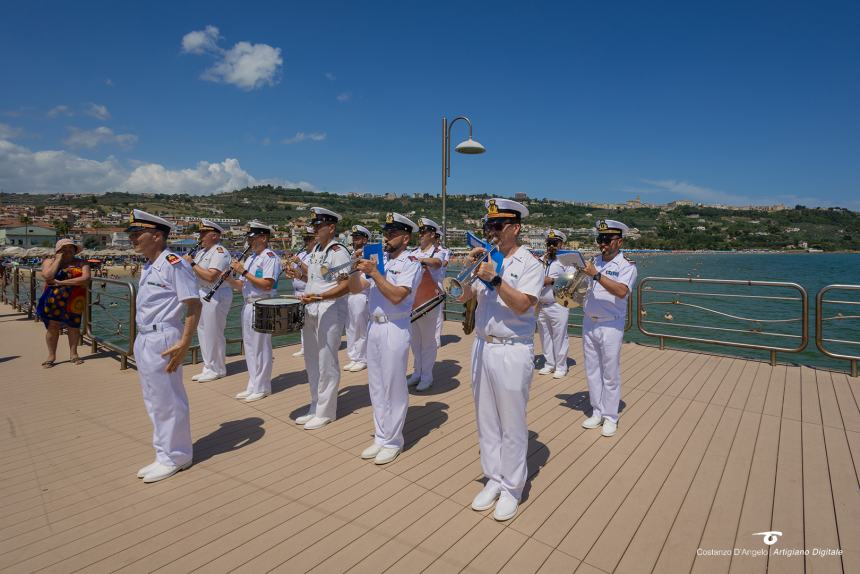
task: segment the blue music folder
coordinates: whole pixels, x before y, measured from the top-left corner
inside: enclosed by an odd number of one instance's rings
[[[377,267],[380,273],[385,277],[385,255],[383,249],[383,245],[380,241],[376,243],[369,243],[364,246],[362,253],[362,259],[373,260],[375,259]]]

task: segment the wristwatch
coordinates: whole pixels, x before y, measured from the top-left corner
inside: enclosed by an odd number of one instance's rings
[[[197,265],[197,262],[193,261],[190,264],[190,265],[192,268]]]
[[[497,275],[490,281],[490,283],[493,287],[497,287],[501,285],[502,281],[502,280],[501,276]]]
[[[593,276],[593,280],[598,283],[599,283],[600,280],[602,276],[602,272],[598,272]]]
[[[240,275],[244,277],[244,276],[248,274],[248,270],[247,269],[243,269],[242,273]]]

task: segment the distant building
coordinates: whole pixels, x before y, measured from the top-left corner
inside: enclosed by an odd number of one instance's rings
[[[110,246],[115,248],[124,249],[131,248],[131,245],[128,233],[124,232],[112,232],[111,237]]]
[[[528,200],[528,196],[527,193],[523,192],[516,192],[513,198],[517,201],[521,201]]]
[[[52,228],[34,225],[25,225],[23,226],[15,226],[0,228],[0,246],[18,246],[23,248],[38,247],[51,247],[57,242],[56,231]]]

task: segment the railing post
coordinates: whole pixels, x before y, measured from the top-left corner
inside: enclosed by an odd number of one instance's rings
[[[665,350],[665,343],[664,338],[665,337],[661,336],[659,338],[659,349],[662,350],[660,351]]]
[[[30,295],[28,309],[28,318],[32,320],[34,319],[34,315],[36,304],[35,305],[36,283],[36,272],[35,268],[31,268],[30,273]]]
[[[770,353],[770,365],[772,366],[776,366],[777,364],[777,353],[775,350],[771,350]]]
[[[858,378],[858,363],[857,359],[853,359],[850,361],[851,369],[851,376],[856,378],[857,376]]]

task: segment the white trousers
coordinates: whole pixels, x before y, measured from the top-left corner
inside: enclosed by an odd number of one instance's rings
[[[543,353],[545,360],[545,365],[557,372],[566,372],[569,347],[569,339],[567,327],[569,316],[569,309],[557,303],[539,307],[538,323]]]
[[[145,406],[153,426],[153,442],[157,462],[167,466],[184,465],[192,460],[192,445],[190,425],[189,403],[182,380],[182,366],[172,373],[167,373],[166,369],[169,359],[162,357],[162,353],[179,341],[181,335],[182,325],[164,327],[163,331],[138,333],[134,345],[134,355],[140,381]]]
[[[197,332],[203,363],[203,373],[219,376],[226,376],[226,371],[225,359],[226,355],[226,342],[225,333],[227,318],[232,302],[232,294],[229,288],[223,288],[208,302],[201,298],[202,307]]]
[[[319,309],[319,304],[307,306],[302,330],[304,343],[304,357],[309,384],[311,399],[308,414],[335,420],[337,411],[337,399],[341,373],[338,358],[338,353],[341,337],[348,315],[346,301],[340,298],[332,304],[327,306],[324,311],[317,314],[310,314]],[[315,311],[312,307],[318,307]]]
[[[347,356],[352,362],[367,363],[367,335],[369,315],[368,302],[368,296],[364,293],[348,295],[348,311],[349,315],[346,329],[347,345]]]
[[[441,336],[445,317],[444,316],[444,312],[445,302],[440,304],[440,311],[437,317],[436,334],[436,340],[437,348],[441,346]]]
[[[519,500],[527,479],[528,430],[526,416],[526,411],[533,371],[534,346],[530,344],[490,344],[477,337],[474,341],[472,356],[472,388],[475,404],[482,470],[490,485],[498,486]]]
[[[383,323],[370,322],[368,330],[368,383],[373,412],[375,431],[375,443],[380,446],[402,448],[404,443],[403,432],[409,400],[406,376],[410,338],[409,317],[395,322]]]
[[[624,319],[596,322],[585,316],[583,327],[583,349],[590,402],[593,409],[593,415],[602,416],[617,423],[621,391],[620,368],[621,347],[624,334]]]
[[[249,378],[246,390],[250,393],[271,393],[271,376],[273,360],[271,334],[258,332],[253,329],[253,303],[245,302],[242,311],[242,332],[244,351]]]
[[[300,351],[303,352],[304,350],[304,336],[302,331],[300,331]],[[294,291],[294,296],[299,299],[304,295],[304,291]]]
[[[416,321],[411,324],[411,347],[414,359],[413,372],[419,376],[422,382],[433,383],[433,368],[436,361],[438,348],[437,337],[437,321],[442,309],[440,305]]]

